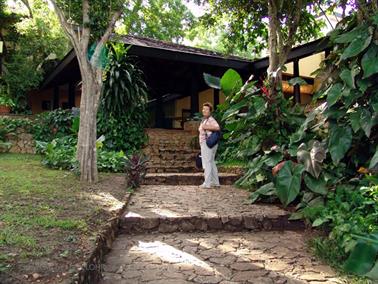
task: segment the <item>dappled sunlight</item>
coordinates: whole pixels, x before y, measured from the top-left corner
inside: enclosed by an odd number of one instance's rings
[[[174,247],[160,241],[148,242],[139,241],[137,246],[134,246],[130,251],[134,250],[146,253],[158,257],[163,261],[171,263],[177,263],[190,265],[194,268],[195,266],[200,267],[209,271],[216,271],[209,264],[194,256],[188,253],[182,251]]]
[[[183,215],[184,214],[179,214],[176,212],[172,211],[168,209],[160,208],[153,208],[155,209],[151,209],[150,211],[160,216],[165,217],[182,217]]]
[[[134,212],[128,212],[125,216],[126,218],[131,217],[141,217],[143,216],[139,214]]]
[[[84,196],[102,206],[106,208],[106,212],[107,211],[111,212],[119,209],[124,205],[124,202],[119,200],[116,198],[111,194],[107,192],[90,193],[84,192]]]

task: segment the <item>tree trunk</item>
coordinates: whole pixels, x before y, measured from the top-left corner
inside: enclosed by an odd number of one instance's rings
[[[78,136],[77,151],[77,159],[80,165],[81,180],[91,183],[98,181],[97,160],[96,148],[97,132],[96,117],[99,99],[102,86],[102,81],[97,79],[99,71],[91,67],[87,60],[87,64],[83,63],[81,67],[86,72],[81,72],[82,76],[82,91],[80,107],[80,124]]]
[[[278,89],[282,84],[282,72],[280,66],[279,50],[278,41],[278,31],[279,27],[277,22],[278,16],[278,12],[275,0],[269,0],[268,4],[269,26],[269,66],[267,72],[268,72],[267,76],[269,85],[268,87],[270,95],[273,99],[277,95]]]

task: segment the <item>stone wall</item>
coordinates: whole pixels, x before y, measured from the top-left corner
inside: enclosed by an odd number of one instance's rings
[[[149,173],[180,172],[195,172],[195,157],[198,152],[193,142],[198,141],[198,136],[193,135],[191,131],[164,129],[145,129],[149,137],[149,144],[142,150],[150,159],[147,167]]]
[[[10,142],[11,146],[9,150],[10,153],[23,153],[34,154],[36,153],[35,144],[33,137],[33,135],[29,133],[23,128],[17,128],[17,129],[14,133],[10,133],[6,135],[6,142]]]

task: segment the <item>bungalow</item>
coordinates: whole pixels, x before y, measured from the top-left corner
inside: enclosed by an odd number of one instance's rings
[[[149,106],[151,115],[150,127],[163,128],[182,128],[184,120],[200,110],[201,105],[207,100],[216,106],[224,101],[224,95],[216,90],[209,88],[204,81],[202,73],[209,73],[216,76],[221,76],[227,69],[232,68],[239,72],[245,80],[252,74],[257,78],[261,78],[266,71],[269,61],[267,57],[254,61],[235,56],[225,56],[212,51],[146,38],[134,36],[122,36],[119,40],[126,45],[130,45],[129,54],[137,57],[138,65],[143,71],[146,83],[149,89],[150,102]],[[80,107],[80,84],[81,78],[78,63],[74,52],[72,49],[66,56],[44,80],[39,89],[29,93],[28,100],[33,114],[58,108]],[[304,104],[309,102],[318,82],[311,74],[317,68],[327,52],[327,40],[320,39],[295,48],[290,52],[287,65],[287,70],[284,74],[284,90],[287,95],[294,95],[297,102]],[[291,87],[286,83],[289,78],[301,76],[309,85]]]

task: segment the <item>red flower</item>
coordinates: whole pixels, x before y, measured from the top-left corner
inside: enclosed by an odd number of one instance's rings
[[[270,96],[269,91],[264,85],[262,88],[261,86],[261,90],[265,96],[269,97]]]

